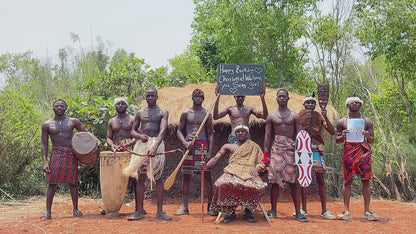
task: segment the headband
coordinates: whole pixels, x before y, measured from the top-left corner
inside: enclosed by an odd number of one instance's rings
[[[118,97],[120,98],[116,98],[114,101],[114,105],[115,105],[119,102],[124,102],[127,106],[128,108],[129,105],[126,98],[124,97]]]
[[[241,125],[237,125],[234,129],[234,133],[235,132],[240,129],[243,129],[247,131],[248,134],[249,132],[249,128],[247,126],[240,124]]]
[[[316,98],[313,96],[308,96],[304,98],[303,103],[305,103],[307,101],[314,101],[316,104]]]
[[[363,102],[359,97],[355,96],[353,97],[348,97],[346,100],[346,101],[345,105],[347,106],[352,103],[357,102],[359,102],[362,106],[363,104]]]

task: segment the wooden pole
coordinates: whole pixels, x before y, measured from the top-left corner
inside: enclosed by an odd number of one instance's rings
[[[271,222],[271,221],[267,213],[264,208],[264,207],[260,201],[259,200],[259,205],[267,221],[270,226]]]
[[[201,172],[201,218],[202,223],[204,223],[204,187],[205,173],[205,169],[203,168]],[[201,147],[202,161],[203,162],[205,161],[205,157],[204,146],[202,143]]]

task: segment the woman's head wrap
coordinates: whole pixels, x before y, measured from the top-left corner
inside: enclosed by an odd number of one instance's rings
[[[123,97],[116,98],[114,101],[114,105],[115,105],[119,102],[124,102],[128,107],[129,105],[127,101],[126,97],[122,96]]]
[[[357,102],[358,102],[362,105],[363,105],[363,101],[358,97],[356,96],[352,96],[354,97],[348,97],[346,100],[345,105],[347,106],[352,103]]]
[[[234,134],[237,130],[242,129],[243,129],[247,131],[248,134],[249,132],[249,128],[247,126],[240,124],[241,125],[237,125],[234,129]]]
[[[192,98],[195,96],[202,96],[203,99],[204,97],[204,92],[200,89],[195,89],[192,94]]]

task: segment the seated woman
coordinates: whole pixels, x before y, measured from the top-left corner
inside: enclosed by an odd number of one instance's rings
[[[235,209],[240,205],[245,206],[243,218],[249,222],[253,223],[258,221],[253,217],[253,212],[256,208],[259,202],[261,197],[264,193],[267,185],[258,174],[265,171],[265,165],[263,162],[263,153],[259,145],[247,138],[249,131],[249,127],[242,125],[237,125],[234,129],[238,142],[231,144],[225,144],[215,156],[204,165],[204,170],[214,167],[219,159],[225,155],[230,155],[228,166],[224,168],[224,174],[217,179],[215,183],[215,193],[211,205],[211,210],[222,212],[226,214],[225,218],[220,222],[227,223],[233,221],[236,217]]]

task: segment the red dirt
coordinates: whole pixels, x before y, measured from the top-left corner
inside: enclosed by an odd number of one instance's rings
[[[316,200],[308,203],[309,223],[298,223],[292,216],[294,210],[292,201],[278,201],[278,219],[273,219],[270,226],[261,214],[256,214],[257,223],[248,223],[241,218],[241,213],[237,212],[237,219],[230,224],[214,224],[215,217],[205,215],[203,224],[201,217],[201,204],[196,202],[190,204],[191,215],[179,216],[172,216],[174,211],[180,208],[180,204],[165,200],[164,210],[174,218],[170,221],[162,221],[155,218],[156,206],[152,201],[145,201],[145,208],[148,213],[143,220],[133,221],[127,221],[125,217],[134,211],[134,201],[129,207],[124,204],[121,209],[119,218],[107,219],[104,215],[100,215],[103,205],[100,199],[80,198],[79,207],[84,214],[83,218],[73,218],[71,200],[69,196],[55,196],[52,212],[53,220],[45,221],[39,219],[44,214],[45,198],[41,197],[34,198],[25,206],[7,206],[0,203],[0,233],[131,233],[135,232],[166,233],[268,233],[276,232],[327,233],[362,233],[366,232],[379,233],[412,233],[413,228],[416,224],[416,204],[382,200],[372,200],[371,205],[372,211],[381,217],[379,221],[368,221],[362,218],[363,212],[363,203],[361,199],[352,199],[350,210],[354,217],[351,221],[331,220],[320,219],[320,203]],[[335,214],[341,213],[343,206],[341,200],[328,202],[328,209]],[[263,202],[266,210],[271,207],[266,198]]]

